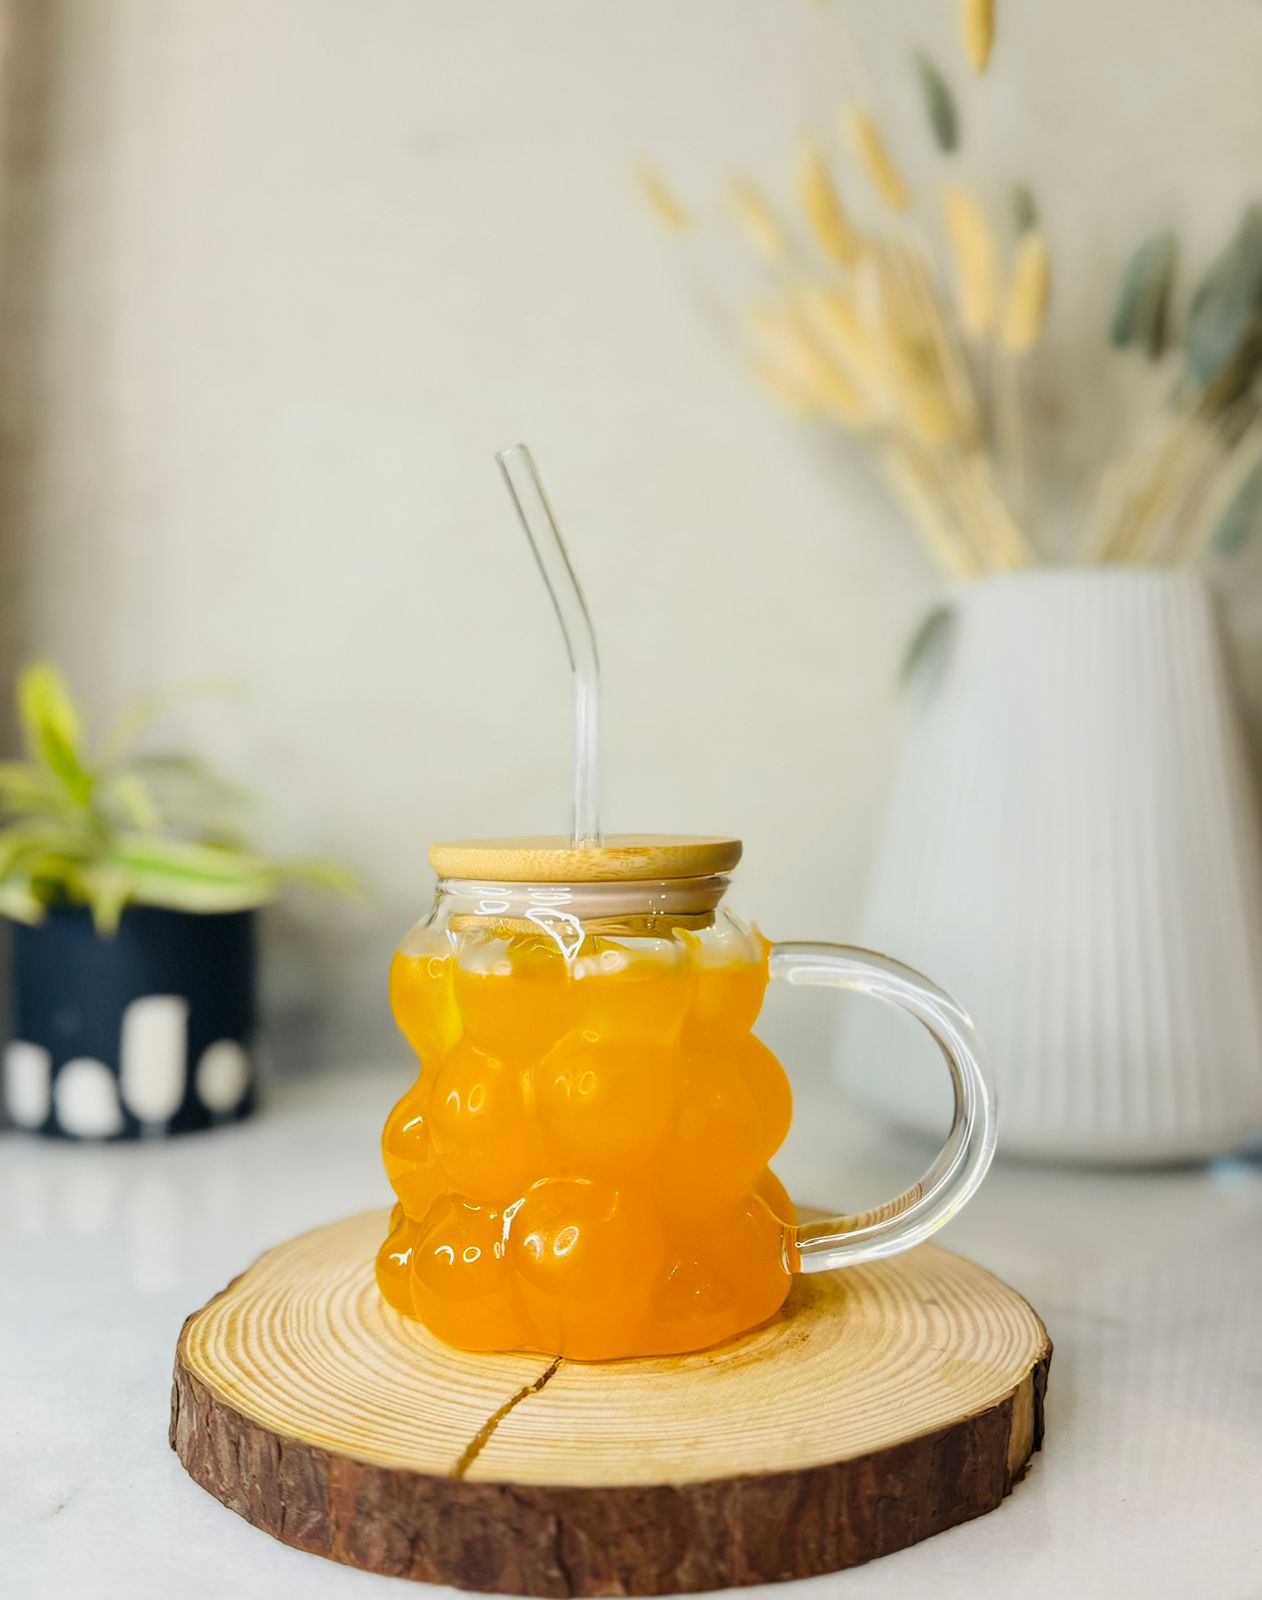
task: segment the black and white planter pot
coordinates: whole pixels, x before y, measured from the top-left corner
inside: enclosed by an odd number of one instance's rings
[[[13,925],[10,1039],[4,1051],[5,1104],[9,1120],[18,1127],[54,1137],[101,1140],[173,1135],[247,1117],[255,1102],[255,918],[252,912],[198,915],[152,908],[127,908],[114,937],[100,938],[85,907],[52,907],[41,926]]]

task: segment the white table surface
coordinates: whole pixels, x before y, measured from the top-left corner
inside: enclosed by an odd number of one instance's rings
[[[390,1199],[377,1164],[377,1129],[408,1076],[404,1067],[278,1086],[253,1124],[161,1144],[83,1149],[0,1134],[0,1597],[4,1600],[166,1600],[401,1596],[419,1591],[285,1548],[230,1513],[189,1480],[165,1442],[171,1363],[180,1321],[266,1247],[312,1225]],[[1255,1600],[1262,1595],[1262,1166],[1234,1162],[1160,1175],[1091,1175],[997,1166],[977,1200],[944,1237],[1022,1290],[1046,1319],[1055,1342],[1044,1449],[1010,1499],[994,1513],[861,1569],[809,1581],[802,1594],[860,1600],[969,1597]],[[800,1086],[796,1130],[776,1167],[797,1195],[854,1208],[895,1192],[923,1162],[924,1152],[848,1113],[838,1150],[839,1095],[820,1084]]]

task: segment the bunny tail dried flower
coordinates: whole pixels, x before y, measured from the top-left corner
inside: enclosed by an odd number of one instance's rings
[[[773,373],[779,378],[779,393],[795,392],[803,406],[818,414],[830,416],[850,430],[862,431],[870,422],[867,404],[857,386],[833,363],[791,312],[765,308],[750,314],[750,327],[760,351],[759,373],[765,385]]]
[[[846,112],[845,127],[853,154],[875,192],[891,210],[900,212],[910,208],[910,195],[901,173],[891,158],[877,124],[868,112],[856,107]]]
[[[993,48],[995,32],[995,0],[962,0],[962,34],[965,55],[973,71],[978,74],[985,74]]]
[[[999,343],[1004,350],[1013,354],[1024,354],[1035,346],[1043,333],[1051,287],[1050,253],[1045,235],[1037,228],[1026,232],[1019,241],[999,331]]]
[[[635,178],[642,197],[659,222],[670,231],[681,232],[689,228],[691,220],[687,212],[661,177],[650,167],[642,165],[635,169]]]
[[[739,177],[731,185],[729,193],[734,216],[749,240],[760,253],[772,259],[783,258],[787,252],[787,243],[783,229],[769,206],[752,182]]]
[[[795,172],[796,188],[800,204],[817,244],[828,258],[844,268],[852,266],[862,251],[862,238],[848,216],[834,183],[825,157],[819,146],[812,141],[806,141],[800,151]]]
[[[975,194],[963,184],[956,182],[945,186],[942,197],[944,217],[956,271],[958,308],[961,326],[971,338],[984,338],[994,326],[997,295],[997,255],[994,237],[984,209]]]

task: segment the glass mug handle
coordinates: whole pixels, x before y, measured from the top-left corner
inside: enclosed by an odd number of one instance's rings
[[[979,1186],[993,1159],[997,1130],[994,1093],[980,1060],[976,1032],[967,1014],[943,991],[914,970],[880,954],[829,943],[782,942],[770,946],[769,977],[793,986],[828,987],[870,996],[908,1012],[922,1024],[940,1047],[950,1074],[954,1096],[954,1115],[946,1142],[920,1181],[890,1202],[863,1213],[801,1223],[793,1231],[795,1268],[806,1272],[828,1270],[890,1256],[921,1243],[959,1211]]]

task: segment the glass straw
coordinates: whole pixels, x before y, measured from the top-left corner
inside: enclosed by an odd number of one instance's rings
[[[518,443],[497,453],[496,457],[553,604],[561,628],[572,673],[573,701],[573,814],[570,843],[573,848],[600,843],[598,738],[599,728],[599,664],[595,636],[587,606],[529,449]]]

